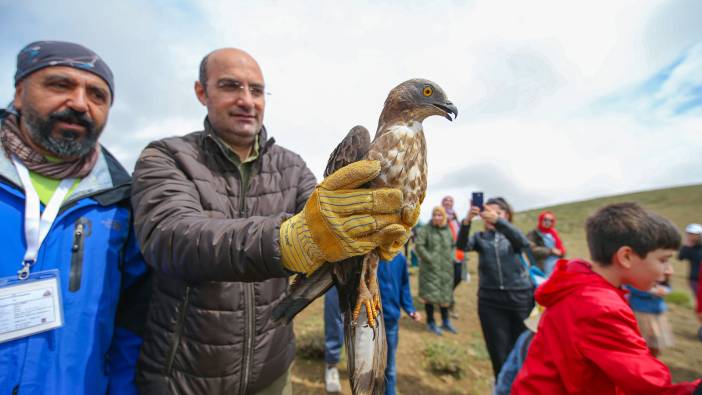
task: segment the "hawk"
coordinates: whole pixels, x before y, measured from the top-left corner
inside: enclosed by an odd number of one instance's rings
[[[451,120],[457,116],[457,109],[438,85],[426,79],[410,79],[393,88],[387,98],[380,116],[375,136],[371,142],[368,130],[362,126],[355,126],[331,154],[325,172],[325,177],[342,167],[359,160],[368,159],[380,161],[381,171],[378,177],[368,183],[367,187],[387,187],[400,189],[403,193],[402,220],[409,229],[416,224],[419,216],[419,209],[426,193],[427,177],[426,143],[422,123],[428,116],[439,115]],[[299,275],[293,280],[290,293],[273,312],[273,320],[290,322],[295,315],[333,286],[337,287],[341,309],[344,315],[344,331],[351,385],[354,394],[383,394],[386,359],[386,343],[379,288],[377,280],[377,269],[380,259],[379,252],[375,251],[365,255],[323,265],[309,276]]]

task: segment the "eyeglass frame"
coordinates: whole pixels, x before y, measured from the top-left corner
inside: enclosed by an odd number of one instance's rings
[[[265,96],[269,96],[272,94],[265,90],[265,86],[260,84],[255,84],[243,83],[235,79],[229,78],[223,78],[217,81],[216,86],[218,89],[222,89],[226,91],[230,90],[241,94],[248,85],[248,91],[252,98],[257,99],[265,98]],[[222,84],[230,84],[230,87],[224,86]]]

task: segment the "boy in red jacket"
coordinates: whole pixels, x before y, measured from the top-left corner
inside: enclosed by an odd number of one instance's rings
[[[622,203],[604,207],[587,220],[586,227],[588,245],[593,263],[582,260],[559,261],[553,275],[537,291],[535,296],[538,303],[546,307],[526,360],[512,387],[512,395],[537,394],[541,395],[562,394],[702,394],[702,380],[689,383],[672,384],[669,369],[651,354],[639,331],[635,317],[625,298],[621,286],[627,284],[643,290],[649,289],[666,274],[673,273],[669,259],[677,252],[680,242],[678,231],[670,221],[646,210],[634,203]]]

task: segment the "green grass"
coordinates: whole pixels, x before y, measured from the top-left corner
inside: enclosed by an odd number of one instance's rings
[[[324,336],[323,321],[318,319],[314,320],[295,320],[296,344],[296,354],[300,357],[310,360],[318,359],[323,360],[325,347],[324,342]]]
[[[673,291],[664,297],[664,300],[669,303],[684,307],[691,308],[693,307],[692,300],[690,296],[689,296],[687,292],[677,291]]]
[[[306,331],[296,337],[296,351],[297,355],[305,359],[324,359],[324,353],[325,349],[324,342],[324,335],[323,330],[316,330],[312,331]]]
[[[462,377],[465,372],[465,366],[467,358],[465,351],[460,347],[458,347],[455,343],[437,339],[429,342],[426,346],[424,352],[426,363],[430,371],[439,374],[444,374],[453,376],[457,378]]]
[[[469,342],[468,353],[471,358],[482,360],[489,360],[489,355],[484,342],[481,337],[480,339],[474,339]]]

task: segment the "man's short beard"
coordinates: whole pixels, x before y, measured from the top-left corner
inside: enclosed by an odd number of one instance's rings
[[[61,158],[83,157],[93,150],[103,129],[104,125],[97,126],[83,114],[70,109],[65,110],[49,114],[47,118],[43,118],[30,106],[25,106],[22,111],[22,117],[23,117],[32,141],[51,153]],[[80,138],[72,138],[68,137],[76,132],[71,131],[59,131],[60,137],[56,137],[52,136],[52,132],[55,128],[57,123],[63,121],[82,125],[85,129],[85,134]]]

